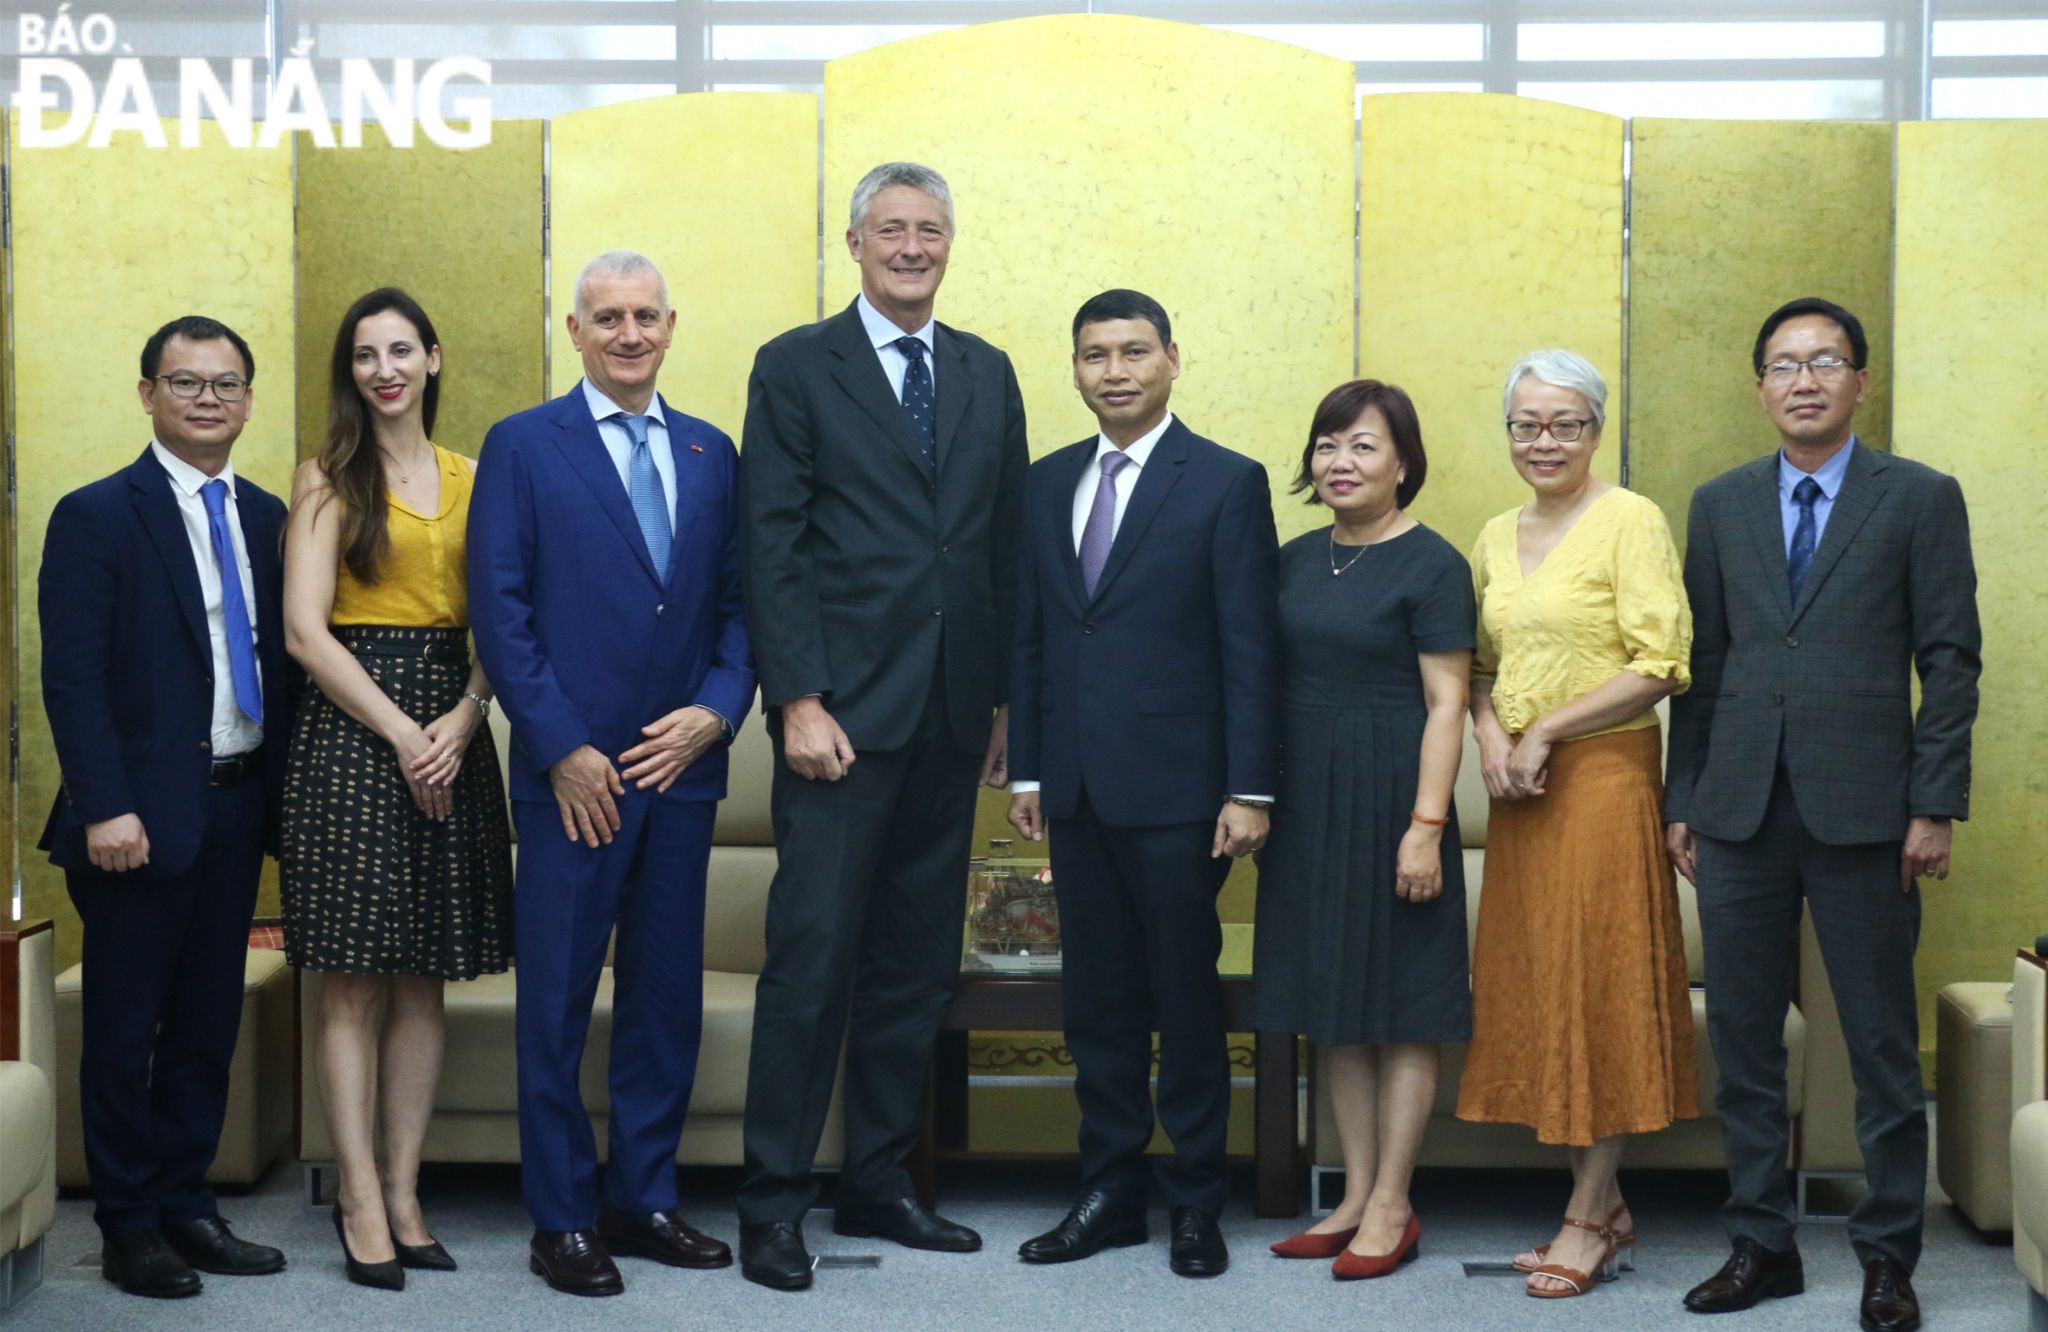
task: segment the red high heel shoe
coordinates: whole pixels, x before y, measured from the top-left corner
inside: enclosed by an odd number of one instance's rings
[[[1412,1214],[1394,1251],[1383,1255],[1358,1255],[1347,1249],[1338,1254],[1332,1268],[1333,1277],[1338,1280],[1372,1279],[1388,1275],[1399,1267],[1419,1257],[1420,1228],[1418,1219]]]
[[[1304,1232],[1270,1246],[1272,1252],[1279,1257],[1291,1259],[1329,1259],[1342,1252],[1356,1233],[1357,1226],[1346,1230],[1323,1233]]]

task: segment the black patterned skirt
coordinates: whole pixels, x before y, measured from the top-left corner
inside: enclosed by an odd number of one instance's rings
[[[445,821],[430,820],[414,803],[394,749],[315,688],[310,688],[297,716],[284,792],[281,880],[287,960],[317,971],[432,976],[458,981],[508,969],[512,950],[512,867],[505,797],[491,730],[481,725],[473,732],[452,792],[452,815]],[[337,625],[333,632],[388,697],[422,726],[461,703],[469,671],[466,629]]]

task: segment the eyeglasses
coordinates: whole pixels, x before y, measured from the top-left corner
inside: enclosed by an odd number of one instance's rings
[[[1557,443],[1569,443],[1577,440],[1592,421],[1563,418],[1548,423],[1525,420],[1511,420],[1506,423],[1510,438],[1519,443],[1533,443],[1547,430]]]
[[[1823,356],[1805,360],[1783,359],[1770,362],[1764,367],[1762,378],[1773,383],[1783,384],[1795,380],[1802,369],[1810,369],[1816,379],[1828,380],[1840,377],[1852,367],[1850,361],[1836,356]]]
[[[173,396],[183,399],[198,399],[208,387],[212,388],[218,401],[225,403],[237,402],[245,397],[250,387],[249,381],[234,375],[208,379],[185,373],[153,376],[167,383]]]

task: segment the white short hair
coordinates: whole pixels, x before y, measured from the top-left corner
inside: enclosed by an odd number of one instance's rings
[[[668,295],[664,278],[657,266],[643,255],[627,249],[614,249],[599,254],[586,263],[578,275],[574,290],[574,307],[579,318],[586,317],[589,311],[587,288],[593,279],[603,277],[626,278],[651,273],[658,284],[662,311],[666,313],[669,308]]]
[[[1511,413],[1514,388],[1525,377],[1533,377],[1544,383],[1579,394],[1586,402],[1596,426],[1603,425],[1607,387],[1603,378],[1589,361],[1573,352],[1561,349],[1546,349],[1529,353],[1516,363],[1507,376],[1503,397],[1503,419]]]
[[[868,209],[875,196],[888,187],[905,186],[919,190],[938,202],[944,210],[949,235],[954,229],[954,209],[950,190],[944,178],[935,170],[917,163],[897,161],[882,164],[870,170],[856,186],[851,197],[849,231],[860,232]]]

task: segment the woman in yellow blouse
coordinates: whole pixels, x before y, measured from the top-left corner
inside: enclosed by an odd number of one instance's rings
[[[341,321],[331,359],[329,418],[323,448],[296,475],[285,555],[285,643],[316,686],[299,712],[285,784],[281,876],[288,959],[324,974],[315,1058],[340,1174],[334,1220],[352,1281],[402,1289],[404,1267],[447,1269],[456,1265],[424,1225],[416,1190],[419,1161],[442,1058],[442,983],[508,969],[511,933],[511,863],[503,786],[488,728],[489,685],[469,655],[464,539],[473,466],[430,442],[439,396],[440,347],[428,315],[403,291],[385,287],[359,299]]]
[[[1512,463],[1532,491],[1530,502],[1496,517],[1481,531],[1471,558],[1480,611],[1470,703],[1491,807],[1485,878],[1473,961],[1474,1033],[1461,1083],[1458,1115],[1467,1120],[1529,1124],[1543,1142],[1568,1144],[1574,1187],[1556,1238],[1517,1259],[1530,1295],[1556,1299],[1586,1292],[1595,1272],[1612,1275],[1636,1237],[1616,1176],[1626,1134],[1650,1132],[1699,1112],[1679,906],[1661,827],[1661,744],[1654,704],[1689,684],[1690,618],[1675,547],[1663,514],[1652,502],[1591,476],[1607,395],[1599,372],[1573,352],[1544,350],[1527,356],[1508,375],[1504,406]]]

